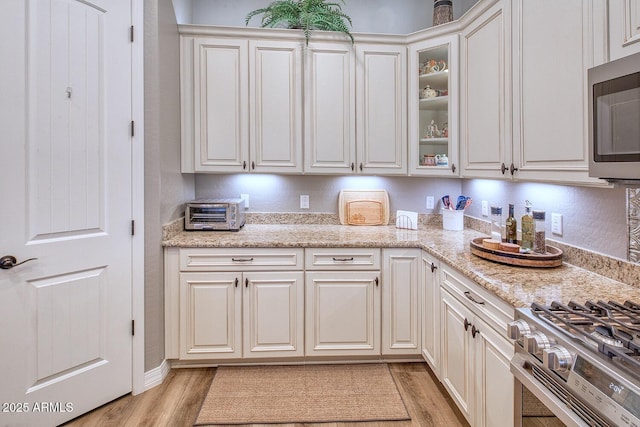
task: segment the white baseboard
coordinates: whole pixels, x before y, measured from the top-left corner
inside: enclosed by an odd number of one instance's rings
[[[160,366],[144,373],[144,392],[162,383],[168,374],[171,368],[171,364],[166,358]]]

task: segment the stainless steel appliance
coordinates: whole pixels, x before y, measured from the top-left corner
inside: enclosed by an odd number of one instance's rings
[[[589,175],[615,182],[629,183],[637,183],[640,178],[640,52],[593,68],[588,70],[589,110]]]
[[[518,383],[530,391],[563,423],[569,426],[640,426],[640,304],[628,301],[623,304],[613,301],[587,301],[584,305],[573,302],[566,304],[554,302],[548,306],[535,303],[529,308],[516,310],[515,320],[508,325],[508,335],[515,340],[515,354],[511,362],[511,370]]]
[[[239,231],[241,227],[245,225],[245,206],[244,199],[237,198],[237,199],[228,198],[224,199],[204,199],[192,201],[187,203],[185,209],[185,230],[202,230]]]

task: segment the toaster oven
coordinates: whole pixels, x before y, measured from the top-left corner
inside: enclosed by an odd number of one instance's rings
[[[185,230],[238,231],[245,223],[245,203],[243,199],[229,199],[204,199],[192,201],[187,203],[185,209]]]

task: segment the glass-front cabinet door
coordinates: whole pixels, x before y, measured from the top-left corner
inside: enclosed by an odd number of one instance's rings
[[[449,176],[454,177],[459,176],[458,143],[458,35],[451,35],[412,43],[409,47],[409,138],[410,142],[409,161],[411,175]]]

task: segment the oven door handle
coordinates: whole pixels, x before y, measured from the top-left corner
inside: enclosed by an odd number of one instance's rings
[[[534,375],[526,368],[531,363],[516,352],[511,360],[510,365],[510,370],[517,382],[528,389],[568,427],[589,427],[589,425],[574,412],[567,407],[562,401],[536,379],[532,376]],[[520,389],[516,386],[516,390]]]

